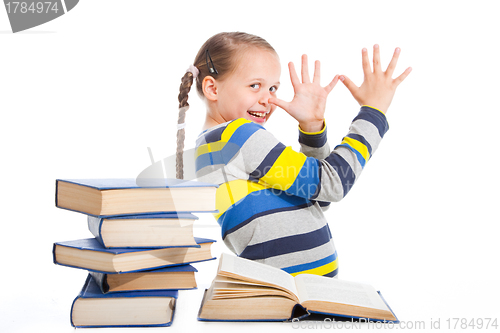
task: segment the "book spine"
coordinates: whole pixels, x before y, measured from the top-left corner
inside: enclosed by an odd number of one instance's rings
[[[101,230],[104,219],[88,215],[87,220],[89,231],[93,234],[97,241],[106,248],[107,248],[102,237],[102,233]]]
[[[53,262],[54,264],[58,264],[56,258],[55,249],[56,251],[56,243],[54,243],[52,253],[53,258]]]
[[[99,272],[89,271],[89,273],[93,278],[103,294],[107,293],[109,290],[109,286],[107,283],[107,274],[106,274]]]
[[[62,266],[86,270],[90,272],[94,272],[106,274],[117,274],[130,273],[141,272],[158,269],[170,267],[174,267],[203,262],[217,259],[213,256],[212,258],[186,262],[170,264],[156,266],[144,268],[130,270],[120,271],[106,271],[98,270],[86,267],[83,267],[66,264],[62,264],[56,261],[53,262],[56,264]],[[54,259],[55,261],[55,256]]]
[[[58,180],[56,180],[55,185],[55,206],[58,207]]]
[[[73,316],[74,306],[76,302],[84,293],[86,289],[87,289],[92,277],[89,275],[88,275],[85,282],[83,287],[79,294],[73,301],[72,306],[71,304],[70,318],[70,322],[72,327],[76,327],[73,321]]]

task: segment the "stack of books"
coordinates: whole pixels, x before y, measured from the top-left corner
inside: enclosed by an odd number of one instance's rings
[[[53,249],[54,264],[89,270],[89,274],[79,295],[75,298],[71,310],[71,324],[75,327],[104,327],[169,326],[173,319],[178,290],[196,288],[195,274],[196,269],[189,264],[213,259],[210,248],[215,240],[193,237],[193,224],[197,217],[191,213],[216,211],[215,204],[216,185],[191,181],[164,179],[149,186],[137,186],[135,179],[80,179],[78,180],[56,180],[56,207],[86,214],[89,228],[94,237],[55,243]]]

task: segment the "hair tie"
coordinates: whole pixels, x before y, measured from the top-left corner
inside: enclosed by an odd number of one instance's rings
[[[197,79],[195,78],[199,75],[199,71],[197,67],[193,65],[190,65],[188,69],[185,71],[188,72],[192,73],[193,77],[193,79]]]
[[[180,107],[179,110],[179,114],[183,114],[189,109],[189,105],[185,105],[187,106]],[[177,123],[177,130],[180,130],[185,128],[186,127],[186,123],[184,122],[182,123]]]

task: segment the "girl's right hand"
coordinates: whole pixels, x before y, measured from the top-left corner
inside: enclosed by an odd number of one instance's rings
[[[309,74],[307,54],[302,56],[302,66],[301,70],[302,78],[302,82],[299,78],[296,72],[294,64],[290,61],[289,66],[290,77],[294,91],[294,96],[292,101],[288,102],[275,98],[270,98],[269,102],[281,108],[297,120],[301,129],[306,132],[318,132],[322,130],[324,126],[324,116],[327,98],[329,94],[338,82],[339,77],[337,74],[330,83],[326,87],[321,87],[320,82],[320,62],[316,60],[313,78],[311,82]]]
[[[380,53],[379,46],[375,43],[373,55],[373,73],[370,65],[368,53],[365,47],[362,51],[362,63],[364,75],[364,81],[359,88],[348,78],[344,75],[340,75],[340,79],[360,105],[367,105],[378,109],[385,114],[391,103],[397,87],[411,72],[411,67],[407,68],[402,74],[395,79],[392,79],[392,75],[395,69],[400,52],[400,48],[396,48],[392,59],[385,72],[382,71],[380,61]]]

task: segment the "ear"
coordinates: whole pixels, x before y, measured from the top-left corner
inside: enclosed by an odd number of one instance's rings
[[[204,95],[207,100],[212,101],[217,101],[218,97],[217,83],[215,79],[211,76],[207,76],[203,79],[202,84],[202,90]]]

